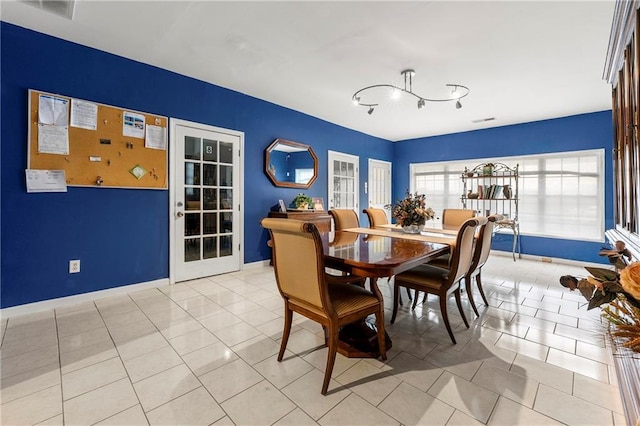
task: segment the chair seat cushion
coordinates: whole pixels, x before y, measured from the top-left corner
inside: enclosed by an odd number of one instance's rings
[[[446,281],[447,274],[449,273],[448,269],[442,268],[428,264],[423,264],[396,275],[394,279],[398,285],[419,286],[428,289],[432,289],[436,290],[442,287],[442,286]]]
[[[328,287],[331,300],[335,310],[339,317],[364,309],[370,308],[380,304],[376,296],[368,290],[360,286],[352,284],[333,284]]]

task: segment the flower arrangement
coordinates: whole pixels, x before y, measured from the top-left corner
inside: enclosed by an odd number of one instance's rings
[[[419,225],[420,226],[424,225],[426,221],[435,218],[435,211],[430,207],[426,207],[425,195],[416,193],[412,194],[407,191],[404,199],[398,201],[393,205],[385,205],[385,209],[391,210],[392,215],[401,226]]]
[[[602,310],[602,316],[613,325],[613,335],[627,340],[622,345],[640,353],[640,262],[634,262],[627,265],[620,272],[602,268],[584,267],[592,275],[579,280],[575,277],[568,275],[560,277],[560,283],[572,291],[578,289],[583,296],[589,301],[588,310],[607,304]]]
[[[296,208],[303,209],[308,208],[313,205],[313,199],[309,196],[302,193],[300,193],[293,199],[292,203],[295,207]]]

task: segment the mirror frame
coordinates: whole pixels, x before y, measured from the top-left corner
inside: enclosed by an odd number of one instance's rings
[[[275,186],[279,187],[300,188],[308,189],[316,180],[318,176],[318,159],[312,148],[308,145],[280,138],[278,138],[272,143],[267,148],[265,152],[265,172]],[[271,152],[279,145],[284,145],[305,150],[311,155],[314,163],[314,173],[312,178],[306,184],[302,184],[293,182],[284,182],[277,180],[275,174],[270,170],[271,158]]]

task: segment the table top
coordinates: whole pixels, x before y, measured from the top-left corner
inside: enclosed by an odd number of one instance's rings
[[[325,263],[327,267],[351,273],[358,276],[377,277],[388,277],[412,268],[449,252],[449,245],[440,243],[365,233],[341,231],[321,233],[325,257]],[[368,228],[363,228],[369,232]]]

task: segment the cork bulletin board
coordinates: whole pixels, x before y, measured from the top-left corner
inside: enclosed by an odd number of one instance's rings
[[[67,186],[82,186],[128,188],[167,189],[168,181],[168,150],[167,133],[168,117],[160,116],[29,89],[28,169],[47,170],[64,170]]]

